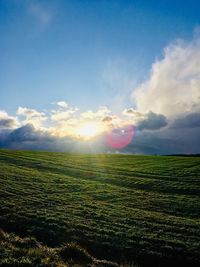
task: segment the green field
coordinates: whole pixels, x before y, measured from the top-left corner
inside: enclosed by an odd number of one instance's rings
[[[75,242],[86,249],[92,255],[100,259],[106,259],[118,262],[136,262],[141,266],[168,266],[172,262],[186,266],[198,266],[200,262],[200,157],[150,156],[112,155],[93,155],[24,151],[0,150],[0,228],[8,232],[14,232],[21,237],[32,236],[42,243],[51,247],[59,247],[68,242]]]

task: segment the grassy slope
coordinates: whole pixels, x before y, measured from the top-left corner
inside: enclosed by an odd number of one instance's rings
[[[6,230],[13,231],[22,235],[32,235],[51,246],[57,246],[65,242],[76,241],[85,247],[95,256],[106,257],[117,260],[119,258],[136,258],[143,266],[147,262],[164,259],[171,257],[176,260],[181,260],[185,263],[190,260],[194,263],[200,259],[200,178],[200,158],[175,157],[112,155],[85,155],[56,153],[0,150],[0,227]]]
[[[13,233],[9,234],[1,230],[0,233],[0,266],[5,267],[30,267],[34,266],[39,267],[79,267],[83,266],[88,267],[115,267],[119,266],[115,263],[104,260],[98,260],[90,255],[87,251],[76,244],[72,243],[63,245],[62,247],[56,248],[50,248],[46,246],[39,243],[36,239],[31,237],[21,238]]]

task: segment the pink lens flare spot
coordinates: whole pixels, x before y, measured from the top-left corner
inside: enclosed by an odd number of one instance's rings
[[[107,133],[105,139],[106,137],[106,143],[109,147],[117,149],[121,149],[127,146],[132,140],[134,136],[135,131],[134,127],[129,125],[122,128],[116,128],[111,131],[112,132]]]

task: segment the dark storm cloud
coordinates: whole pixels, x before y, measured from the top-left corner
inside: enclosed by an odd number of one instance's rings
[[[191,129],[189,128],[183,132],[182,129],[166,129],[154,131],[138,131],[134,137],[130,145],[121,150],[122,153],[139,154],[146,154],[152,155],[159,154],[163,155],[170,154],[195,154],[199,153],[200,143],[200,127]]]
[[[107,151],[103,143],[102,135],[100,138],[91,141],[85,142],[74,140],[68,137],[57,137],[50,135],[47,131],[43,131],[37,130],[32,124],[29,124],[13,130],[0,130],[0,148],[8,148],[22,150],[44,150],[48,151],[71,152],[79,152],[90,153],[102,152],[106,153]]]
[[[123,149],[119,150],[113,149],[107,146],[105,142],[105,136],[102,135],[93,140],[85,142],[74,140],[68,137],[62,138],[58,137],[54,137],[46,131],[41,131],[36,129],[31,125],[29,124],[14,130],[0,130],[0,148],[7,148],[27,150],[39,150],[71,152],[98,153],[113,153],[117,152],[135,154],[192,154],[199,153],[200,143],[200,127],[193,127],[182,129],[184,128],[171,128],[167,127],[156,130],[147,130],[143,131],[137,130],[131,143]]]
[[[122,152],[126,153],[141,154],[198,154],[200,146],[200,126],[195,128],[187,128],[183,130],[182,128],[178,128],[174,129],[170,128],[165,128],[160,130],[150,131],[137,131],[135,136],[132,141],[130,145],[123,149]]]
[[[161,114],[157,114],[151,111],[147,114],[147,117],[143,120],[139,122],[137,126],[138,130],[156,130],[166,126],[167,124],[167,120],[165,116]]]
[[[15,119],[11,118],[1,118],[0,121],[0,129],[11,128],[13,128],[14,127],[16,123]]]
[[[36,130],[31,124],[27,124],[27,125],[21,127],[14,130],[4,131],[0,131],[0,147],[3,148],[23,149],[36,150],[62,151],[70,150],[71,146],[71,142],[69,142],[69,139],[65,138],[65,139],[53,137],[48,132],[44,131]]]
[[[28,142],[45,141],[49,141],[53,139],[47,134],[47,133],[36,130],[31,124],[27,124],[27,125],[21,127],[14,130],[9,134],[8,139],[11,142]]]
[[[200,113],[192,113],[187,115],[186,115],[176,119],[173,123],[171,127],[174,128],[193,128],[200,127]]]

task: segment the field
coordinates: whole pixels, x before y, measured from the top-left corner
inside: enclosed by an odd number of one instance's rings
[[[94,155],[23,151],[0,150],[0,228],[8,233],[13,232],[23,238],[32,236],[45,245],[52,247],[60,247],[67,243],[74,242],[86,249],[90,254],[99,259],[105,259],[121,263],[136,263],[140,266],[172,266],[172,263],[181,266],[198,266],[200,262],[200,157],[162,156],[102,155]]]

